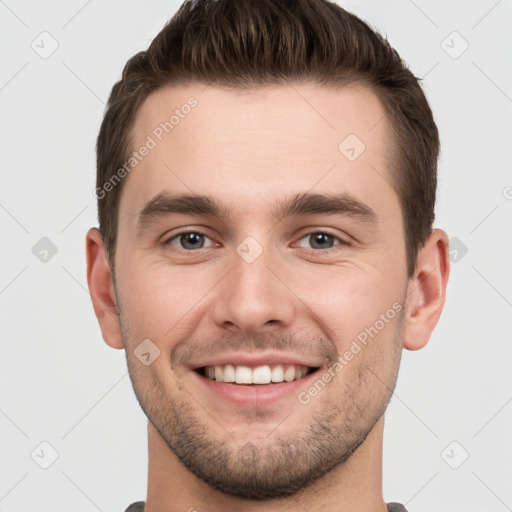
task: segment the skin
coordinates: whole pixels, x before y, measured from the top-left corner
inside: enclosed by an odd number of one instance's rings
[[[426,345],[442,311],[449,272],[448,236],[436,228],[419,252],[415,273],[408,279],[402,214],[386,159],[391,146],[389,121],[377,96],[362,85],[335,90],[312,85],[274,86],[242,93],[198,84],[164,87],[148,97],[137,115],[133,133],[134,148],[140,147],[155,128],[192,95],[199,103],[127,176],[121,196],[114,285],[100,234],[94,227],[87,234],[88,282],[95,312],[107,345],[125,350],[135,394],[148,417],[149,468],[146,512],[195,510],[208,511],[387,511],[382,492],[382,449],[384,412],[395,385],[402,349],[416,350]],[[236,407],[202,386],[190,366],[200,358],[234,350],[283,351],[316,360],[320,376],[349,349],[357,335],[373,324],[396,303],[403,308],[305,405],[293,394],[266,406]],[[300,192],[349,194],[376,212],[374,225],[346,215],[315,214],[295,215],[276,221],[271,212],[276,202]],[[231,208],[231,215],[219,219],[206,215],[168,214],[137,232],[138,213],[161,191],[206,194]],[[356,134],[367,148],[355,161],[349,161],[337,148],[348,134]],[[187,228],[206,235],[203,249],[186,249],[175,235]],[[133,351],[147,338],[161,351],[148,367],[139,361]],[[250,235],[264,251],[249,264],[235,250]],[[334,235],[318,247],[309,235],[320,231]]]

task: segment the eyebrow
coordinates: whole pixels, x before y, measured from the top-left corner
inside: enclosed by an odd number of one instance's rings
[[[377,224],[377,216],[374,210],[351,195],[346,193],[335,194],[321,193],[299,193],[288,198],[279,200],[271,210],[272,216],[279,220],[292,216],[318,214],[343,215],[368,224]],[[196,215],[204,215],[222,219],[231,216],[232,208],[207,195],[191,194],[174,194],[167,192],[162,192],[146,203],[138,215],[138,220],[137,224],[139,233],[156,221],[173,214]]]

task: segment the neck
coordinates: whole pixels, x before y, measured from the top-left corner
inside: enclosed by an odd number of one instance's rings
[[[145,512],[174,512],[193,511],[210,512],[221,510],[225,512],[237,512],[241,510],[248,512],[287,512],[307,510],[311,512],[342,512],[356,510],[368,512],[388,512],[382,494],[382,448],[384,416],[382,416],[362,444],[345,464],[340,465],[323,478],[292,496],[278,500],[256,501],[241,500],[213,489],[184,467],[169,449],[152,424],[148,421],[148,447],[149,455],[148,488]]]

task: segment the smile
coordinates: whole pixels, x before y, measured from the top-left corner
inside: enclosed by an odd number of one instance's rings
[[[202,376],[218,382],[229,383],[244,385],[262,385],[274,383],[290,382],[298,380],[315,371],[317,368],[300,365],[284,365],[280,364],[272,365],[262,365],[254,367],[243,365],[227,364],[223,365],[207,366],[196,369]]]

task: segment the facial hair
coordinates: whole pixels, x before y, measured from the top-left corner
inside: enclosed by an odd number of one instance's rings
[[[392,347],[387,360],[383,361],[380,353],[371,349],[371,343],[357,355],[359,366],[351,379],[346,379],[342,371],[330,383],[337,388],[335,395],[324,390],[306,406],[311,408],[308,417],[302,414],[292,433],[280,433],[278,426],[269,436],[259,440],[237,440],[225,429],[209,428],[209,424],[218,427],[214,418],[204,412],[193,399],[193,390],[187,390],[179,380],[167,370],[167,374],[174,377],[172,393],[162,382],[163,376],[142,365],[128,348],[136,346],[121,312],[119,316],[130,377],[140,406],[170,450],[185,467],[203,481],[218,491],[241,499],[261,501],[289,497],[318,481],[334,469],[347,462],[371,431],[386,409],[395,387],[402,350],[404,310],[398,319]],[[304,406],[297,401],[296,409],[302,411]],[[318,380],[327,368],[320,368]],[[288,414],[293,416],[294,409]],[[257,411],[254,418],[258,420]]]

